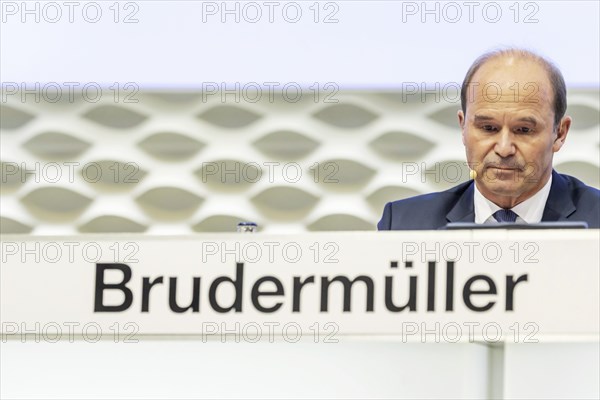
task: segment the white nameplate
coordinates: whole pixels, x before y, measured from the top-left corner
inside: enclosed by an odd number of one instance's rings
[[[161,237],[138,235],[101,235],[69,237],[43,237],[3,236],[2,246],[1,289],[1,317],[3,338],[36,333],[45,337],[118,334],[155,335],[261,335],[400,335],[404,338],[441,335],[446,342],[480,338],[493,341],[560,336],[597,337],[599,330],[599,230],[487,231],[403,232],[333,232],[290,235],[254,234],[202,234],[193,236]]]

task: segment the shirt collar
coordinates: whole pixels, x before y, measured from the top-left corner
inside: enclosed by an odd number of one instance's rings
[[[548,182],[536,193],[533,196],[512,208],[512,209],[519,217],[516,222],[535,223],[541,222],[546,202],[549,195],[552,181],[551,175]],[[475,222],[482,224],[496,221],[492,216],[496,212],[502,208],[484,197],[482,193],[478,189],[474,183],[474,200]]]

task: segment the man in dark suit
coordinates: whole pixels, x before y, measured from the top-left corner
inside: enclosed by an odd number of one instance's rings
[[[591,228],[600,228],[600,191],[570,176],[558,174],[552,167],[553,154],[560,150],[566,139],[572,120],[566,115],[566,87],[561,72],[550,62],[532,52],[516,49],[510,49],[485,54],[476,60],[467,73],[461,88],[461,109],[457,114],[472,180],[442,192],[423,195],[386,204],[382,217],[378,225],[378,230],[421,230],[442,228],[451,222],[472,222],[486,224],[502,222],[537,223],[543,221],[584,221]]]

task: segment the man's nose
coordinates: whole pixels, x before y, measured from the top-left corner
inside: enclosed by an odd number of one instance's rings
[[[514,142],[514,134],[506,127],[501,130],[497,136],[497,139],[494,150],[500,157],[504,158],[509,157],[515,154],[516,148]]]

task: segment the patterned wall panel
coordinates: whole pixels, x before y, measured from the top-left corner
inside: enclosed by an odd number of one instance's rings
[[[49,93],[3,96],[1,107],[1,160],[2,164],[1,233],[70,234],[96,232],[145,232],[155,234],[172,234],[214,231],[234,231],[238,220],[256,221],[263,232],[291,232],[333,230],[374,230],[385,202],[428,192],[442,190],[469,179],[456,118],[459,103],[431,94],[423,96],[389,92],[338,92],[334,97],[305,95],[298,101],[280,96],[253,101],[252,93],[238,99],[192,92],[140,92],[129,98],[105,96],[95,103],[86,98],[62,96],[58,101]],[[578,177],[590,185],[600,188],[600,103],[598,90],[570,90],[568,112],[575,120],[565,147],[555,157],[555,169]]]

